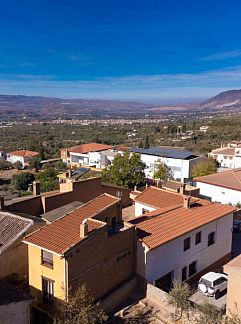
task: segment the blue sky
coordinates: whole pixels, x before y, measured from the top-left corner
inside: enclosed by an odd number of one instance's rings
[[[133,100],[164,103],[169,102],[197,101],[214,95],[221,91],[241,88],[241,1],[211,0],[53,0],[0,0],[0,94],[11,94],[39,95],[70,98],[87,98]]]

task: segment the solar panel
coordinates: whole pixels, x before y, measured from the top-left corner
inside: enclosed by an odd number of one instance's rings
[[[191,152],[186,150],[182,150],[173,148],[159,147],[151,147],[147,149],[138,148],[134,148],[129,151],[142,154],[146,154],[158,156],[170,158],[181,159],[186,159],[191,157],[195,157],[195,155]]]

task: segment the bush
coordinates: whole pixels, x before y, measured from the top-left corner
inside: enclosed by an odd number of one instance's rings
[[[35,179],[34,175],[32,173],[28,172],[25,172],[18,175],[15,175],[13,179],[13,182],[17,190],[21,190],[26,191],[28,190],[29,183],[30,185]]]

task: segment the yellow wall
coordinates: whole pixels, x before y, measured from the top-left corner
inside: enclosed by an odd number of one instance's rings
[[[47,267],[41,264],[41,249],[30,245],[28,245],[29,269],[29,285],[33,296],[36,297],[38,302],[42,304],[42,277],[53,280],[54,282],[54,297],[58,299],[65,300],[65,259],[61,259],[60,256],[53,254],[53,269]]]

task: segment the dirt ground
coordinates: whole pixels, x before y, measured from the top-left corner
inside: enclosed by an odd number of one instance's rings
[[[9,170],[1,170],[0,173],[0,178],[4,179],[11,180],[12,178],[15,174],[19,174],[23,172],[27,172],[24,170],[11,169]]]

